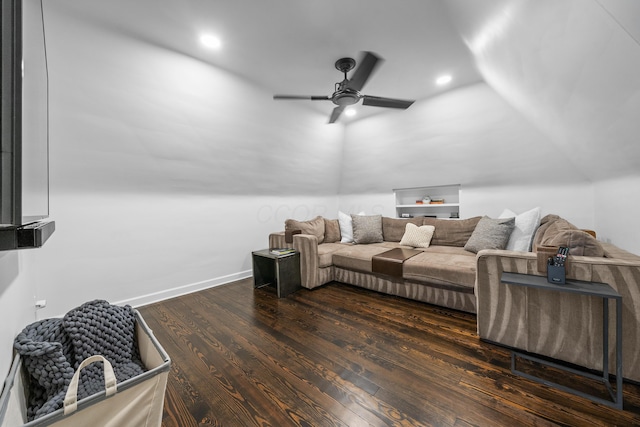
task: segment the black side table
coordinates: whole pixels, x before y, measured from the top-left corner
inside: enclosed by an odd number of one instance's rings
[[[274,254],[268,249],[261,250],[252,252],[253,271],[254,281],[254,288],[259,288],[267,286],[271,286],[275,287],[278,298],[285,297],[301,288],[300,255],[298,251],[283,255]]]
[[[501,282],[506,284],[591,296],[601,297],[603,301],[603,368],[602,377],[583,371],[564,366],[530,355],[524,354],[516,350],[512,351],[511,364],[512,373],[549,386],[619,409],[623,409],[622,339],[622,296],[608,284],[573,280],[566,280],[566,284],[561,285],[549,283],[547,277],[523,274],[504,272],[501,277]],[[608,390],[611,400],[604,399],[522,372],[516,369],[516,356],[565,371],[602,382]],[[609,298],[616,301],[616,388],[614,393],[609,378],[609,348],[608,344],[609,324]]]

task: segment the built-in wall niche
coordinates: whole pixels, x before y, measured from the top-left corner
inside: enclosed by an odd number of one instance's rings
[[[396,214],[397,218],[427,217],[448,218],[460,218],[460,185],[456,184],[455,185],[431,186],[406,188],[394,189]]]
[[[49,173],[48,76],[45,37],[41,0],[1,0],[0,31],[2,51],[2,59],[0,79],[0,133],[1,141],[0,182],[0,250],[7,250],[42,246],[55,229],[55,223],[49,220]]]

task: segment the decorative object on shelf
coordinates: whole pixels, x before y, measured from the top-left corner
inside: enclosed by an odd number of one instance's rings
[[[422,200],[423,203],[426,204],[430,204],[431,202],[431,198],[428,196],[424,196],[424,198]]]
[[[432,198],[430,202],[430,204],[444,204],[444,198]]]

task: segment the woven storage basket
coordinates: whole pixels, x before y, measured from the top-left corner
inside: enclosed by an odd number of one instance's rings
[[[71,386],[65,401],[67,414],[65,414],[65,407],[27,423],[27,406],[26,385],[27,377],[23,371],[20,356],[16,355],[0,397],[0,427],[33,426],[77,427],[98,426],[123,427],[157,426],[161,425],[165,391],[170,367],[170,359],[142,318],[139,312],[135,311],[136,322],[135,326],[139,352],[143,363],[147,371],[117,384],[117,391],[113,394],[113,383],[109,388],[74,403],[73,391]],[[108,362],[104,364],[106,379],[109,367]]]

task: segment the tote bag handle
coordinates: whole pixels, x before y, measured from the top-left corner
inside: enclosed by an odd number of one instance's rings
[[[67,390],[64,401],[64,415],[71,414],[77,410],[77,395],[79,379],[81,370],[92,363],[101,361],[103,362],[105,383],[106,395],[107,397],[116,393],[117,389],[117,381],[111,363],[106,358],[101,355],[93,355],[83,360],[74,374]]]

